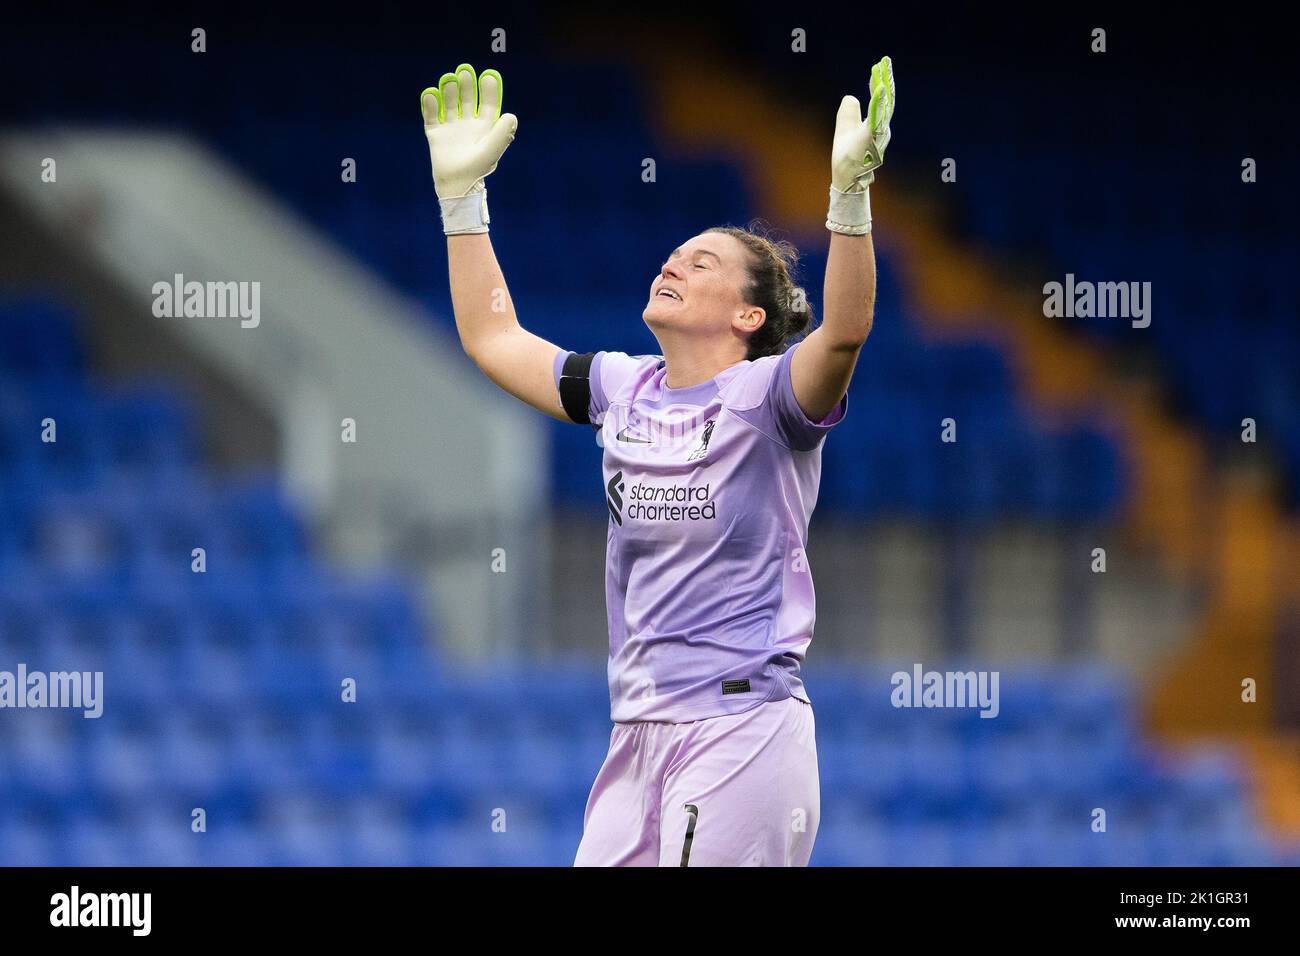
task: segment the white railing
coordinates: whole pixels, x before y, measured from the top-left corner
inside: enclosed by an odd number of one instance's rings
[[[280,468],[286,484],[323,528],[335,556],[355,565],[397,557],[421,571],[448,647],[471,657],[547,640],[545,514],[547,505],[545,420],[490,385],[444,328],[231,166],[190,139],[173,134],[65,129],[0,135],[0,183],[62,238],[116,277],[128,301],[138,301],[142,320],[159,324],[203,361],[215,364],[278,424]],[[260,283],[257,325],[236,317],[156,317],[154,283],[171,283],[179,273],[186,281]],[[493,573],[494,548],[505,548],[508,573]],[[356,420],[356,443],[342,441],[342,419]],[[55,160],[55,182],[43,181],[46,159]],[[432,193],[411,202],[432,204]]]

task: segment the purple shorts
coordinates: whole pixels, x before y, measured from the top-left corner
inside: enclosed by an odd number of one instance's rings
[[[813,710],[809,704],[794,697],[760,704],[746,712],[682,723],[636,722],[614,724],[609,751],[594,783],[585,811],[583,835],[574,866],[805,866],[810,857],[818,825],[820,799]]]

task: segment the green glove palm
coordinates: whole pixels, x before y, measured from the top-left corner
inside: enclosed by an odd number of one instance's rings
[[[487,70],[479,77],[470,64],[460,64],[454,73],[443,74],[437,88],[428,88],[421,93],[421,103],[435,186],[442,207],[444,230],[449,234],[486,232],[488,223],[484,178],[496,169],[499,160],[514,137],[518,120],[512,113],[501,114],[503,83],[497,70]]]
[[[891,59],[887,56],[871,68],[871,95],[867,118],[863,122],[859,100],[850,94],[844,97],[839,108],[832,150],[832,185],[841,192],[861,192],[874,181],[874,172],[883,165],[885,150],[890,140],[890,122],[894,110],[895,90]]]

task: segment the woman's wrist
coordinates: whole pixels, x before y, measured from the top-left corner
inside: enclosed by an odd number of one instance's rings
[[[439,200],[441,214],[445,235],[488,233],[490,220],[487,207],[485,187],[481,186],[462,196]]]
[[[830,188],[829,204],[826,228],[831,231],[847,235],[868,235],[871,231],[871,217],[868,188],[855,192],[842,192],[832,184]]]

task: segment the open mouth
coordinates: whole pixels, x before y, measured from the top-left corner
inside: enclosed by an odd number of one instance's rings
[[[682,301],[681,296],[675,292],[669,289],[661,289],[656,295],[656,297],[666,297],[678,301]]]

